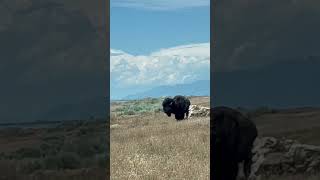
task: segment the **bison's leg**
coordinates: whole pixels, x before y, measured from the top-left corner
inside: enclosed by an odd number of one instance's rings
[[[244,161],[244,166],[243,171],[244,169],[244,174],[247,180],[249,178],[251,171],[252,160],[252,156],[251,147],[249,152],[248,150],[248,152],[246,158]]]
[[[236,180],[237,179],[239,166],[238,162],[234,162],[233,167],[234,165],[233,169],[234,167],[233,173],[235,174],[233,174],[231,179]]]
[[[225,177],[223,177],[223,179],[228,180],[237,180],[238,172],[239,166],[238,168],[238,163],[236,161],[232,161],[234,162],[230,163],[230,166],[225,168],[224,173]]]
[[[220,160],[219,164],[215,164],[219,166],[220,166],[219,169],[221,172],[219,173],[221,178],[216,180],[237,180],[238,172],[238,163],[236,154],[231,150],[229,149],[225,150],[225,148],[221,148],[221,150],[219,154],[216,154],[216,156],[218,155],[220,156],[219,160]]]

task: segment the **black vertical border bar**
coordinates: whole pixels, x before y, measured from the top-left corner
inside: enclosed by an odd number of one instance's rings
[[[107,135],[106,133],[107,139],[107,157],[107,169],[106,180],[109,180],[111,177],[111,171],[110,152],[110,143],[111,145],[110,138],[110,0],[102,0],[105,1],[105,13],[103,13],[105,18],[101,18],[104,20],[106,33],[105,39],[106,47],[105,51],[106,53],[106,58],[105,56],[106,64],[106,76],[107,81],[102,83],[106,83],[106,100],[105,98],[106,104],[106,116],[107,114],[106,121],[106,129]]]
[[[216,22],[216,0],[211,0],[210,3],[210,111],[212,110],[214,102],[213,94],[214,90],[214,73],[213,69],[214,62],[216,58],[216,33],[217,27],[215,26]],[[210,179],[214,179],[212,178],[213,173],[212,169],[213,155],[213,135],[212,129],[213,125],[212,121],[213,117],[212,118],[212,113],[210,113],[210,158],[209,168],[210,166]]]

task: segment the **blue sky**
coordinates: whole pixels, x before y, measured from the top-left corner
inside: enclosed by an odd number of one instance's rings
[[[209,6],[210,0],[111,0],[110,30],[111,60],[110,64],[111,78],[111,98],[117,98],[143,91],[161,85],[169,85],[187,83],[198,80],[209,80],[210,66],[210,8]]]
[[[151,5],[140,3],[140,6],[136,7],[127,5],[120,5],[114,2],[134,2],[136,1],[122,0],[111,0],[110,34],[111,42],[111,48],[116,49],[120,49],[128,53],[136,55],[148,54],[159,49],[187,44],[209,42],[210,36],[210,11],[209,5],[197,6],[185,7],[186,2],[190,4],[189,0],[182,1],[180,7],[179,5],[180,1],[176,0],[168,1],[167,6],[162,9],[156,9],[163,1],[163,3],[167,0],[153,0],[153,2],[159,1],[160,3],[155,3]],[[135,0],[138,2],[144,2],[144,0]],[[198,0],[203,3],[207,1]]]

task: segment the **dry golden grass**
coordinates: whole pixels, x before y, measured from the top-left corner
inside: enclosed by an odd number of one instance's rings
[[[200,179],[202,180],[209,179],[209,156],[210,152],[209,141],[209,117],[192,119],[180,122],[176,122],[173,117],[169,118],[163,113],[150,113],[144,115],[128,117],[113,117],[111,120],[111,143],[111,179],[116,180],[130,179],[134,180],[155,179]]]
[[[199,105],[207,107],[210,107],[210,97],[208,96],[193,96],[191,97],[190,98],[191,104],[195,105]]]

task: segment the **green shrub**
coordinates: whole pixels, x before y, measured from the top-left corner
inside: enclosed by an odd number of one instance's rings
[[[40,160],[36,159],[27,159],[24,161],[22,161],[18,164],[20,164],[19,170],[20,168],[21,173],[31,174],[32,173],[37,170],[42,169],[42,164]]]
[[[125,115],[135,115],[135,112],[132,110],[127,110],[129,111],[125,111],[124,114]]]
[[[105,152],[104,154],[100,154],[96,156],[96,162],[97,166],[103,168],[107,168],[108,162],[108,158]]]
[[[75,153],[67,152],[62,152],[54,156],[49,156],[44,159],[43,164],[44,168],[47,169],[55,170],[66,169],[75,169],[80,167],[81,165],[80,157]]]
[[[92,126],[87,125],[83,127],[80,127],[78,132],[77,133],[78,136],[91,134],[96,132],[97,130],[97,128],[96,127],[92,127]]]
[[[13,155],[12,157],[16,159],[33,158],[37,158],[41,157],[41,151],[40,149],[32,148],[22,148],[16,151],[11,155]]]
[[[5,159],[6,159],[7,156],[6,155],[4,152],[1,152],[0,155],[0,160]]]
[[[40,150],[42,157],[50,155],[56,155],[61,149],[63,145],[63,142],[57,143],[50,143],[46,142],[40,145]]]
[[[162,99],[152,98],[146,98],[148,99],[140,100],[135,100],[124,103],[122,107],[117,108],[115,111],[119,115],[133,115],[151,112],[159,112],[159,109],[163,108],[161,106]]]
[[[90,137],[92,138],[81,138],[72,142],[67,143],[63,146],[61,150],[64,152],[73,152],[77,154],[81,157],[92,157],[98,153],[102,152],[106,152],[107,148],[106,143],[106,141],[99,140],[98,138],[94,138]]]
[[[80,159],[80,158],[77,154],[73,153],[70,153],[64,152],[58,155],[60,156],[57,156],[61,159],[63,166],[62,168],[65,169],[74,169],[79,167],[81,162]]]
[[[53,155],[49,156],[45,158],[44,158],[43,162],[43,166],[45,169],[56,170],[62,167],[62,162],[55,156],[51,156]]]
[[[96,143],[94,146],[94,148],[96,153],[103,153],[107,152],[108,147],[107,142],[108,141],[100,141],[100,143]]]
[[[43,138],[44,143],[40,145],[41,153],[45,155],[49,155],[47,154],[53,155],[60,151],[60,150],[64,143],[65,139],[65,137],[63,136],[48,136]]]

